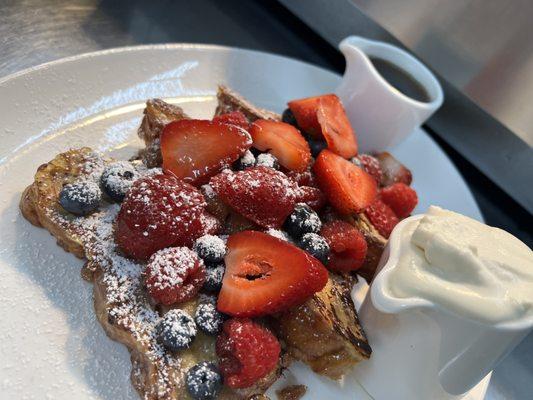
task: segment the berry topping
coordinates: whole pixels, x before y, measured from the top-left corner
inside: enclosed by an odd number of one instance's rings
[[[376,201],[365,210],[365,214],[373,225],[383,237],[388,238],[394,227],[398,224],[399,220],[393,210],[381,200],[377,199]]]
[[[365,260],[367,249],[367,244],[364,237],[355,227],[344,221],[337,220],[326,223],[321,230],[321,234],[330,246],[331,253],[328,265],[328,269],[338,272],[347,272],[356,270],[362,266]]]
[[[222,312],[233,316],[254,317],[279,312],[302,303],[325,286],[328,278],[328,272],[320,262],[292,244],[267,234],[255,231],[245,231],[230,236],[227,243],[228,251],[225,258],[226,270],[223,281],[223,285],[218,300],[218,309]]]
[[[195,321],[199,329],[205,333],[209,335],[217,335],[220,331],[222,327],[224,320],[223,315],[216,309],[216,305],[212,303],[201,303],[197,308],[195,315]]]
[[[167,305],[184,302],[193,298],[205,282],[205,268],[202,262],[198,258],[195,252],[185,247],[179,248],[167,248],[159,251],[152,255],[149,260],[145,272],[145,280],[147,289],[149,293],[156,302]]]
[[[248,319],[231,319],[224,323],[222,332],[216,340],[216,352],[219,358],[219,366],[224,379],[224,383],[231,388],[246,388],[252,385],[275,369],[278,363],[280,354],[280,345],[275,336],[266,328]]]
[[[281,122],[266,120],[257,120],[251,125],[250,130],[253,140],[253,146],[262,151],[268,151],[274,155],[282,166],[290,170],[299,171],[305,171],[311,162],[311,155],[309,146],[305,139],[294,126]]]
[[[239,171],[242,170],[253,167],[256,163],[256,159],[253,153],[249,150],[247,150],[243,155],[242,157],[237,160],[234,164],[234,168]]]
[[[359,213],[372,203],[375,199],[377,195],[377,185],[374,179],[367,173],[352,163],[335,154],[328,150],[324,150],[320,154],[315,163],[313,169],[315,176],[320,188],[337,211],[343,214],[348,214]]]
[[[224,240],[217,236],[211,235],[204,235],[196,240],[194,246],[194,250],[197,252],[198,256],[204,260],[204,262],[212,264],[222,262],[226,251],[226,246]]]
[[[310,254],[321,262],[325,265],[327,265],[330,252],[330,248],[326,240],[321,236],[315,233],[306,233],[301,238],[298,243],[299,247]]]
[[[172,246],[191,246],[195,239],[205,234],[206,230],[217,228],[212,219],[208,218],[204,210],[205,202],[201,193],[194,187],[171,176],[162,174],[146,177],[135,181],[123,202],[116,221],[115,236],[117,244],[128,257],[145,260],[157,250]]]
[[[316,212],[310,207],[308,205],[299,203],[295,206],[294,210],[287,219],[284,225],[286,230],[292,237],[297,238],[301,237],[306,233],[318,233],[322,226],[321,220]]]
[[[280,166],[278,161],[276,157],[269,153],[262,153],[257,156],[256,165],[257,166],[261,166],[271,168],[278,170],[280,169]]]
[[[218,122],[237,126],[243,129],[249,129],[249,123],[247,119],[243,113],[239,111],[234,111],[232,112],[216,116],[213,118],[213,122]]]
[[[202,291],[209,293],[215,293],[219,292],[222,286],[222,282],[225,271],[225,267],[224,264],[218,264],[218,265],[206,268],[206,278],[203,286]]]
[[[317,118],[320,125],[322,134],[327,143],[328,149],[344,158],[350,158],[356,155],[358,148],[355,133],[346,114],[340,99],[335,96],[324,96],[320,99],[317,112]]]
[[[188,392],[194,400],[215,400],[218,396],[219,393],[222,388],[222,377],[216,365],[212,363],[204,361],[197,364],[188,370],[186,378],[187,388]]]
[[[288,241],[290,241],[290,239],[287,233],[281,230],[273,229],[274,228],[270,228],[265,232],[268,234],[281,240]]]
[[[415,190],[403,183],[396,183],[380,190],[380,194],[381,200],[393,210],[397,217],[401,219],[409,216],[412,212],[418,203],[418,198]]]
[[[65,185],[62,189],[59,196],[59,203],[65,210],[73,214],[82,216],[87,215],[97,210],[101,199],[101,192],[99,186],[93,181],[84,180]]]
[[[169,123],[163,130],[161,137],[161,148],[164,170],[169,171],[179,179],[195,184],[199,184],[207,182],[209,178],[241,157],[251,145],[251,138],[247,131],[237,126],[224,123],[201,120],[190,120],[184,119]]]
[[[289,124],[297,128],[299,128],[295,117],[293,113],[290,109],[291,108],[288,108],[283,111],[281,121],[282,119],[282,122]]]
[[[400,182],[405,184],[410,185],[412,181],[412,175],[409,169],[408,169],[388,152],[384,152],[377,155],[376,156],[380,164],[383,174],[381,185],[384,186],[388,186]]]
[[[256,167],[235,173],[226,171],[212,178],[210,184],[220,198],[236,211],[263,227],[268,227],[278,228],[292,211],[295,205],[296,189],[296,184],[282,173],[273,169],[264,167]]]
[[[327,148],[328,147],[326,142],[325,142],[323,138],[314,138],[311,136],[307,136],[306,139],[308,143],[313,157],[317,157],[321,151]]]
[[[172,309],[166,313],[160,322],[156,325],[155,329],[158,341],[168,350],[172,352],[176,352],[188,348],[196,336],[197,330],[195,323],[191,316],[186,311],[179,309]]]
[[[317,117],[317,112],[320,99],[328,97],[337,97],[331,93],[326,95],[306,98],[294,100],[289,102],[288,105],[294,116],[301,130],[317,138],[322,138],[322,130]]]
[[[222,223],[225,221],[230,211],[230,209],[217,195],[209,184],[201,186],[201,191],[204,196],[206,203],[206,211],[212,215],[218,220]]]
[[[380,185],[383,177],[383,173],[379,162],[376,158],[367,154],[361,154],[351,159],[353,163],[364,170],[375,179],[376,183]]]
[[[314,210],[317,211],[323,208],[326,204],[327,200],[325,196],[320,189],[314,187],[306,186],[302,186],[298,188],[297,197],[297,202],[306,204]]]
[[[130,162],[121,161],[110,164],[101,175],[100,182],[101,186],[104,192],[112,199],[119,202],[123,200],[126,194],[129,190],[132,184],[138,177],[138,173]]]
[[[300,186],[306,186],[317,187],[313,174],[311,170],[307,170],[302,172],[288,171],[285,174]]]

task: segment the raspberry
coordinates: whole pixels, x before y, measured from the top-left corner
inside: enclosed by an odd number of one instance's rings
[[[375,179],[379,186],[383,177],[383,173],[378,159],[374,157],[367,154],[360,154],[352,159],[352,162],[362,168]]]
[[[413,210],[416,206],[418,202],[417,194],[415,190],[403,183],[396,183],[392,185],[381,189],[380,193],[382,201],[391,208],[398,218],[402,219],[410,215]]]
[[[206,272],[203,263],[197,256],[195,252],[185,247],[179,248],[167,248],[159,251],[152,255],[149,260],[145,271],[146,279],[146,286],[149,293],[156,302],[167,305],[184,302],[193,298],[198,292],[204,283],[206,278]]]
[[[297,191],[297,203],[304,203],[316,211],[322,209],[325,205],[327,201],[326,197],[320,189],[314,187],[308,186],[300,186]]]
[[[219,358],[219,366],[224,379],[224,383],[231,388],[247,388],[271,372],[277,365],[280,353],[280,345],[275,336],[267,329],[249,319],[231,319],[224,323],[222,332],[216,340],[216,352]]]
[[[206,204],[203,196],[196,188],[171,176],[160,174],[139,179],[132,186],[125,198],[117,218],[115,236],[116,241],[121,250],[129,257],[142,260],[146,259],[156,251],[169,246],[189,246],[207,231],[212,232],[216,227],[212,219],[204,210]]]
[[[356,270],[362,266],[365,260],[367,249],[367,244],[364,237],[355,227],[344,221],[337,220],[325,223],[320,233],[330,246],[330,259],[327,265],[328,269],[339,272],[346,272]]]
[[[294,181],[300,186],[306,186],[317,187],[317,184],[313,175],[311,171],[307,170],[303,172],[287,171],[286,175]]]
[[[378,231],[380,234],[386,238],[388,238],[394,227],[398,224],[399,220],[391,208],[384,203],[379,198],[372,204],[365,209],[365,214],[368,218],[372,224]]]

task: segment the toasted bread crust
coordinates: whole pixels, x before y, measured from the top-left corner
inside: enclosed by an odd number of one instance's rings
[[[219,115],[237,111],[242,112],[250,123],[258,119],[281,120],[281,116],[278,114],[255,106],[239,94],[233,91],[224,85],[219,85],[217,95],[218,105],[215,112],[215,115]]]

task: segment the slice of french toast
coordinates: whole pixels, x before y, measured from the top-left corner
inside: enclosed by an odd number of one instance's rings
[[[34,181],[23,193],[20,204],[21,213],[33,224],[47,229],[64,249],[87,261],[82,275],[93,283],[95,309],[98,320],[110,338],[126,345],[130,353],[132,362],[131,381],[143,400],[159,400],[191,399],[185,387],[185,375],[189,368],[201,361],[215,361],[215,338],[199,332],[191,347],[177,354],[170,353],[156,340],[154,327],[161,317],[160,312],[151,302],[144,286],[142,272],[145,266],[121,256],[117,250],[113,236],[113,224],[120,205],[103,201],[98,212],[86,217],[77,217],[64,211],[59,204],[59,193],[65,184],[81,179],[98,179],[105,165],[111,162],[86,147],[57,155],[54,159],[38,168]],[[245,399],[255,394],[261,394],[279,377],[281,366],[250,388],[234,391],[225,387],[219,396],[220,399]],[[178,305],[192,315],[200,301],[210,301],[209,297],[201,295],[194,300]],[[148,169],[138,164],[139,175],[157,173],[159,169]]]

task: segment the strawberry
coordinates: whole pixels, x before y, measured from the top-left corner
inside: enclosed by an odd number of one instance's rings
[[[239,111],[234,111],[229,113],[219,115],[214,117],[212,121],[214,122],[218,122],[237,126],[246,130],[248,130],[249,126],[249,122],[243,113]]]
[[[383,173],[379,161],[374,157],[370,155],[366,154],[361,154],[351,159],[354,164],[362,168],[375,179],[378,185],[380,185],[383,178]]]
[[[393,210],[397,217],[401,219],[409,216],[416,206],[418,202],[417,194],[415,190],[403,183],[396,183],[380,190],[380,194],[381,200]]]
[[[330,247],[330,258],[327,265],[328,269],[338,272],[347,272],[359,269],[364,263],[367,251],[367,244],[363,235],[353,226],[346,222],[340,220],[336,220],[324,224],[320,233],[323,236]]]
[[[322,134],[327,143],[328,149],[341,156],[347,159],[357,155],[358,148],[355,133],[350,123],[340,100],[337,96],[331,97],[321,98],[317,112],[317,118],[322,130]]]
[[[298,126],[305,132],[316,138],[322,138],[322,129],[318,121],[317,112],[320,99],[330,97],[337,97],[333,94],[326,94],[326,95],[304,98],[290,101],[288,105],[293,114],[296,119]]]
[[[310,207],[316,211],[318,211],[323,208],[326,204],[327,200],[325,196],[320,189],[314,187],[306,186],[299,186],[297,193],[297,203],[302,203],[306,204]]]
[[[163,169],[175,175],[177,178],[196,185],[206,183],[209,178],[242,156],[251,145],[251,139],[247,131],[237,126],[219,122],[214,122],[203,120],[185,120],[173,121],[164,127],[161,137],[161,149],[163,161]]]
[[[218,301],[218,309],[222,312],[233,316],[246,317],[255,317],[279,312],[304,302],[316,292],[320,291],[325,285],[328,279],[328,273],[324,266],[316,259],[297,247],[287,242],[267,234],[255,231],[245,231],[230,236],[227,243],[228,250],[225,257],[226,271]]]
[[[384,203],[378,198],[373,204],[366,208],[365,214],[373,225],[383,237],[388,238],[394,227],[398,224],[399,220],[391,208]]]
[[[411,171],[402,164],[389,153],[384,151],[383,153],[377,154],[376,157],[379,162],[383,173],[383,177],[381,181],[381,186],[388,186],[394,183],[401,182],[407,185],[410,185],[412,181],[412,176]]]
[[[203,196],[196,188],[172,176],[160,174],[139,179],[134,182],[123,202],[117,217],[115,229],[115,240],[122,251],[129,257],[143,260],[149,257],[158,250],[172,246],[190,246],[194,240],[207,232],[214,233],[219,227],[204,210],[206,204]]]
[[[293,211],[296,200],[296,193],[297,185],[282,173],[271,168],[265,167],[254,167],[236,173],[225,171],[211,179],[210,184],[217,195],[227,204],[236,211],[261,226],[267,228],[279,228],[289,214]]]
[[[277,158],[279,163],[284,167],[290,170],[301,172],[306,170],[310,163],[311,159],[311,154],[308,143],[296,128],[289,124],[282,122],[267,120],[257,120],[250,126],[250,131],[253,141],[253,147],[263,151],[268,151]]]
[[[249,387],[270,373],[278,364],[281,348],[279,342],[270,330],[249,319],[230,319],[224,323],[222,332],[216,339],[216,353],[219,359],[219,367],[224,380],[224,384],[234,389]]]
[[[320,188],[337,211],[344,215],[359,213],[373,202],[377,195],[377,185],[374,179],[367,173],[349,161],[339,156],[328,150],[323,150],[317,158],[313,167],[313,171]]]

